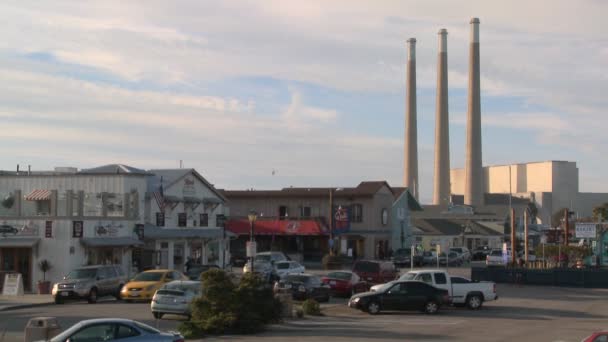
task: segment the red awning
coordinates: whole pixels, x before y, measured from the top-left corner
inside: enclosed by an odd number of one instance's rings
[[[258,220],[254,223],[254,235],[306,235],[310,236],[319,235],[327,235],[328,233],[327,228],[317,221],[313,220]],[[237,235],[250,235],[250,222],[246,219],[242,219],[240,220],[230,220],[226,222],[226,229]]]
[[[51,192],[50,190],[36,189],[29,194],[25,197],[26,200],[31,201],[36,201],[49,200],[51,196]]]

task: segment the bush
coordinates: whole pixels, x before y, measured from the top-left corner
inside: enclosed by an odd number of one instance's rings
[[[321,314],[319,303],[316,300],[312,299],[306,299],[302,304],[302,308],[304,313],[308,315],[320,316]]]
[[[249,333],[261,330],[264,325],[280,319],[281,305],[279,301],[274,298],[271,288],[258,277],[251,274],[245,274],[238,285],[235,285],[230,276],[222,270],[210,270],[202,274],[202,295],[191,303],[192,317],[191,322],[185,322],[178,327],[179,331],[187,338],[199,338],[206,334],[243,333]]]

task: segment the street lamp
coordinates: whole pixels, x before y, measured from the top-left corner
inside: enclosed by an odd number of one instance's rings
[[[257,214],[255,211],[251,211],[248,215],[248,219],[250,223],[250,252],[251,272],[253,275],[254,271],[254,254],[252,250],[253,250],[254,240],[254,224],[257,218]]]

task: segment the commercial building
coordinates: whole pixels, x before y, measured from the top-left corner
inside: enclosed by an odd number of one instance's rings
[[[37,281],[42,280],[43,275],[36,265],[43,259],[50,261],[52,267],[46,275],[46,280],[57,281],[75,267],[90,264],[120,264],[128,275],[142,269],[163,266],[178,269],[183,263],[183,259],[189,256],[196,257],[213,251],[212,245],[216,244],[217,254],[221,255],[223,250],[223,233],[212,216],[205,228],[198,219],[202,213],[213,215],[225,212],[223,197],[215,192],[212,186],[193,170],[174,170],[166,183],[167,192],[155,197],[155,181],[164,175],[119,164],[115,164],[80,171],[75,168],[57,168],[53,171],[0,171],[0,273],[17,272],[22,274],[25,290],[33,290]],[[164,222],[157,207],[158,203],[164,204]],[[201,230],[196,234],[192,233],[194,226]],[[213,210],[204,204],[213,202]],[[201,203],[195,209],[193,203]]]

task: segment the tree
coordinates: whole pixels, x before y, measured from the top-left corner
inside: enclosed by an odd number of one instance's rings
[[[608,202],[593,208],[593,219],[596,220],[608,220]]]
[[[561,224],[563,220],[565,211],[570,209],[564,207],[553,213],[552,217],[551,218],[551,226],[554,227],[559,227]]]

